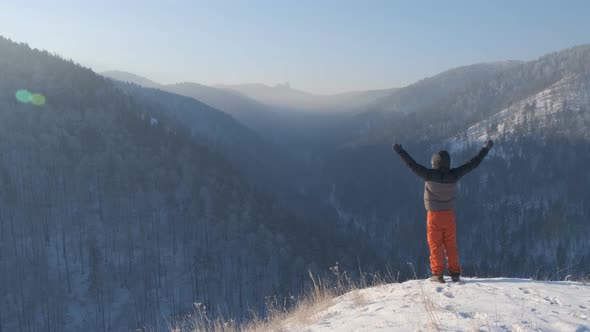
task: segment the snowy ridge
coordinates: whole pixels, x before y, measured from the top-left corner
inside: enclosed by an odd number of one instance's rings
[[[590,285],[577,282],[556,282],[501,278],[487,279],[477,279],[473,278],[458,284],[451,283],[439,284],[424,280],[414,280],[398,284],[390,284],[351,292],[334,299],[330,307],[318,313],[307,323],[291,327],[289,331],[414,331],[421,330],[468,331],[590,331]]]
[[[463,150],[470,143],[481,143],[489,138],[496,139],[513,136],[518,132],[529,134],[536,131],[551,130],[555,133],[565,136],[583,138],[590,138],[590,133],[587,129],[590,125],[590,85],[586,76],[567,76],[550,87],[528,98],[522,100],[497,113],[489,118],[471,126],[464,132],[450,139],[451,151]],[[564,119],[569,120],[564,123]]]

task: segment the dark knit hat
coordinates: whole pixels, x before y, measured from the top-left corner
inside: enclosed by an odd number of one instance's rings
[[[450,156],[449,154],[445,149],[433,154],[431,161],[433,170],[434,169],[450,169]]]

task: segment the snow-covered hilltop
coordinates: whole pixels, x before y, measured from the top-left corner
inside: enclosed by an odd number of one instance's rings
[[[590,285],[576,282],[551,282],[516,279],[496,278],[494,279],[466,279],[460,284],[447,283],[440,284],[422,280],[414,280],[398,284],[390,284],[351,292],[334,299],[329,307],[315,315],[306,322],[291,323],[290,331],[415,331],[419,330],[472,331],[590,331]]]

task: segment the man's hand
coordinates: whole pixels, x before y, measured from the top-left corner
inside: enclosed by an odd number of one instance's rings
[[[401,145],[396,143],[397,144],[395,144],[392,146],[393,150],[397,153],[401,153],[399,152],[403,151],[403,149]]]
[[[490,150],[493,146],[493,141],[490,139],[488,139],[484,144],[484,146],[483,147],[488,150]]]

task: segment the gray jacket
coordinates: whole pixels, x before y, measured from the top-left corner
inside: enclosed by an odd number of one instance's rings
[[[417,163],[406,151],[402,149],[398,153],[402,159],[414,173],[425,180],[424,200],[425,208],[429,211],[454,210],[454,206],[456,191],[456,184],[459,179],[477,167],[489,152],[489,148],[483,147],[476,156],[464,164],[456,168],[450,168],[450,157],[447,151],[440,151],[432,156],[432,169],[427,168]]]

